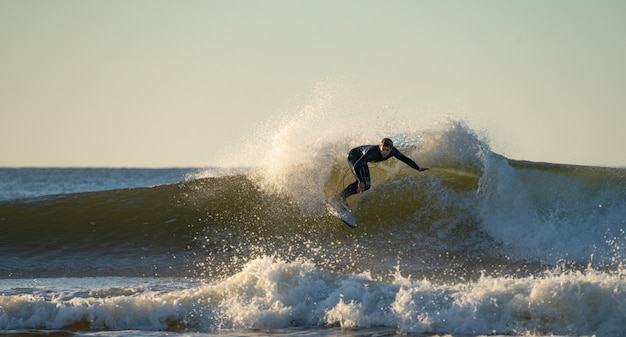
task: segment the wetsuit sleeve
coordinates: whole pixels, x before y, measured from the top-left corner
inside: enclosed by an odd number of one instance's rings
[[[412,168],[416,170],[420,169],[419,165],[416,163],[411,159],[407,157],[398,150],[394,147],[390,155],[395,157],[399,160],[403,162]]]

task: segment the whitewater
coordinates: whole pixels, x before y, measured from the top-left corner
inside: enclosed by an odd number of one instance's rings
[[[487,136],[455,118],[427,124],[420,117],[361,106],[358,113],[337,113],[344,106],[325,90],[303,106],[268,120],[223,156],[218,166],[207,169],[141,170],[136,171],[59,169],[0,169],[3,186],[7,186],[0,202],[0,336],[212,336],[216,335],[359,336],[402,335],[613,336],[626,335],[626,284],[624,270],[626,235],[626,171],[622,168],[581,166],[513,160],[492,151]],[[389,136],[402,152],[430,170],[419,174],[397,160],[371,165],[373,188],[348,200],[360,225],[353,230],[325,211],[324,201],[353,180],[345,159],[350,147],[374,143]],[[118,177],[94,187],[85,185],[105,173]],[[36,184],[27,178],[35,174],[39,177]]]

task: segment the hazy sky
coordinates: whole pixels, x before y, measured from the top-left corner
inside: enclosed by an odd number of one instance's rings
[[[492,135],[492,149],[514,159],[626,167],[626,30],[626,1],[500,1],[292,1],[162,1],[154,0],[60,1],[0,0],[0,166],[101,166],[156,167],[210,166],[223,148],[231,145],[260,123],[310,94],[317,82],[336,81],[355,88],[366,98],[372,95],[408,110],[457,111],[475,130],[485,130]]]

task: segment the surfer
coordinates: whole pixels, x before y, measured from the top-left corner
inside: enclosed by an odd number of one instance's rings
[[[426,167],[421,167],[411,159],[407,157],[394,147],[392,140],[388,138],[383,138],[378,145],[364,145],[351,149],[347,159],[350,165],[353,174],[356,178],[356,181],[347,186],[344,190],[335,196],[333,200],[345,205],[347,197],[358,193],[362,193],[371,187],[369,168],[367,162],[378,162],[385,161],[391,157],[395,157],[409,166],[414,169],[421,172],[428,170]]]

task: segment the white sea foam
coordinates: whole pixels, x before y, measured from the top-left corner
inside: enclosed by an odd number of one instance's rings
[[[554,265],[560,261],[594,262],[603,265],[613,265],[623,262],[625,258],[622,247],[626,246],[626,236],[624,232],[626,208],[626,187],[623,180],[623,172],[581,167],[576,168],[536,166],[532,167],[513,167],[502,157],[491,156],[485,166],[480,188],[480,213],[483,228],[495,239],[511,249],[510,253],[518,259],[537,259]]]
[[[465,335],[496,334],[523,335],[529,334],[596,335],[620,335],[626,332],[626,282],[621,274],[605,273],[591,269],[583,272],[563,272],[523,278],[507,277],[482,277],[474,281],[446,284],[401,277],[399,272],[393,282],[373,279],[366,274],[357,275],[325,272],[306,262],[287,263],[267,257],[251,261],[238,273],[224,280],[210,284],[188,283],[171,280],[152,281],[148,284],[126,282],[125,288],[108,288],[90,292],[70,291],[72,280],[63,280],[54,286],[54,280],[28,288],[10,290],[6,284],[0,284],[4,296],[0,297],[0,328],[6,330],[39,328],[58,329],[87,322],[91,329],[133,330],[137,329],[150,331],[172,329],[206,332],[259,329],[317,328],[327,326],[362,329],[383,327],[406,333],[445,333]],[[91,279],[92,286],[103,280]],[[59,289],[62,281],[65,290]]]

